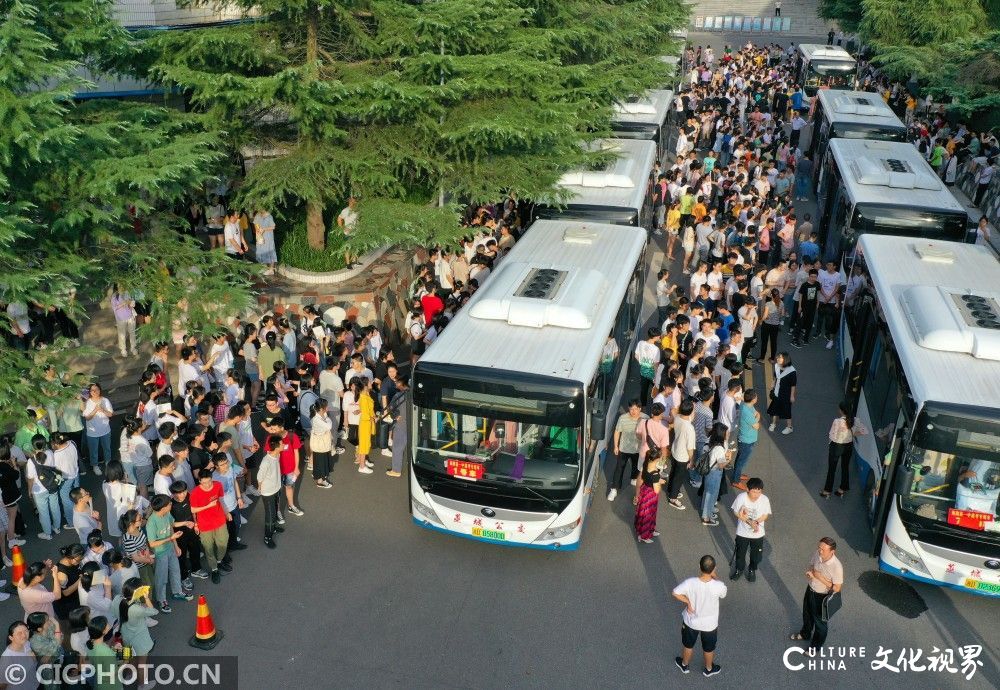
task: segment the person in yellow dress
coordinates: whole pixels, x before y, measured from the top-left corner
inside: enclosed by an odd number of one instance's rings
[[[360,376],[352,379],[352,388],[357,387],[354,391],[360,408],[360,418],[358,426],[358,439],[356,463],[359,472],[367,474],[372,472],[371,467],[375,464],[366,459],[370,452],[372,436],[375,432],[375,418],[374,401],[371,395],[371,382],[366,377]]]

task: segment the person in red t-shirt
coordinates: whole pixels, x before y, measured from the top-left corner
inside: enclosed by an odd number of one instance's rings
[[[201,543],[207,559],[213,583],[218,584],[221,579],[219,571],[228,572],[232,570],[231,560],[227,554],[228,534],[227,521],[232,519],[232,515],[224,510],[222,503],[224,492],[221,483],[213,480],[212,471],[204,468],[198,471],[198,484],[190,493],[190,507],[196,522],[196,531],[199,535]]]
[[[295,505],[294,493],[296,484],[299,474],[301,441],[297,434],[286,430],[284,420],[278,416],[271,419],[265,428],[268,433],[282,437],[282,446],[279,456],[279,466],[286,495],[288,509],[291,514],[298,516],[304,515],[304,511]],[[264,452],[270,452],[270,435],[265,442]],[[278,517],[279,524],[283,524],[283,518],[279,510]]]
[[[419,299],[424,312],[425,325],[429,327],[436,315],[444,310],[444,303],[438,295],[436,291],[440,289],[434,281],[428,280],[424,286],[427,293]]]

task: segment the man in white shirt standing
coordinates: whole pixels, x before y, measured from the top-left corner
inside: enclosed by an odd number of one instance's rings
[[[673,589],[673,596],[687,606],[682,614],[682,656],[675,657],[675,664],[685,674],[690,672],[689,664],[693,655],[694,646],[700,635],[705,666],[702,674],[706,677],[711,677],[721,672],[721,667],[713,662],[717,641],[720,601],[727,595],[727,586],[716,577],[716,561],[710,554],[700,558],[700,576],[687,579]]]
[[[735,581],[739,579],[746,563],[747,554],[749,551],[749,566],[746,570],[747,582],[755,582],[756,573],[762,560],[765,531],[764,523],[768,520],[771,514],[769,499],[763,494],[764,484],[760,478],[753,477],[747,481],[747,491],[739,494],[732,504],[731,508],[737,521],[734,556],[730,579]]]
[[[221,332],[215,335],[215,340],[209,352],[209,358],[215,381],[217,386],[224,387],[226,375],[227,371],[233,367],[234,359],[228,340],[226,333]]]
[[[826,349],[832,349],[835,330],[837,329],[840,297],[840,287],[842,283],[842,278],[833,261],[827,261],[824,269],[819,271],[818,279],[820,286],[820,292],[818,298],[818,308],[822,327],[827,340]]]

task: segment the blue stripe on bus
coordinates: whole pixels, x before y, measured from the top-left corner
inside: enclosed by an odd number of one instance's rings
[[[995,593],[971,589],[959,584],[935,580],[927,577],[916,575],[909,571],[904,571],[895,567],[888,565],[880,557],[879,562],[879,566],[881,570],[901,577],[918,581],[935,586],[947,587],[970,594],[992,598],[1000,598],[1000,593]]]
[[[419,520],[411,515],[411,518],[415,524],[426,529],[479,542],[483,542],[495,545],[556,551],[576,551],[579,547],[580,539],[573,543],[559,546],[551,545],[531,544],[503,541],[479,537],[469,534],[451,531],[422,520]]]

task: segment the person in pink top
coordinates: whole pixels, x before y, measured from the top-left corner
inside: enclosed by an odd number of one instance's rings
[[[15,583],[18,589],[18,596],[25,613],[25,621],[30,613],[41,612],[48,614],[52,619],[56,619],[53,603],[62,596],[57,567],[50,561],[43,562],[39,561],[31,563],[26,569],[21,582]],[[52,591],[48,590],[41,584],[50,570],[53,577]]]
[[[663,416],[666,410],[662,403],[653,403],[650,409],[650,418],[639,423],[636,428],[639,445],[639,458],[647,458],[647,453],[651,450],[650,445],[654,446],[658,451],[660,468],[665,463],[669,446],[669,430],[663,422]]]

